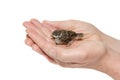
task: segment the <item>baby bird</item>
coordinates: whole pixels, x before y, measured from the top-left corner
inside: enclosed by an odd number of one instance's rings
[[[77,33],[73,31],[69,30],[55,30],[54,32],[53,30],[51,37],[52,35],[52,40],[53,38],[57,46],[58,45],[66,45],[70,42],[74,40],[81,40],[83,36],[83,33]]]

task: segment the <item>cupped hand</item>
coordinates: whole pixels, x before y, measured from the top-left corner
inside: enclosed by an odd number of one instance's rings
[[[44,21],[41,23],[37,20],[36,19],[32,19],[32,20],[24,22],[24,25],[26,28],[27,35],[30,36],[26,38],[26,44],[32,47],[33,49],[34,50],[41,54],[43,54],[48,60],[52,62],[60,65],[64,67],[91,67],[95,66],[99,63],[106,53],[106,48],[105,44],[104,44],[102,39],[102,35],[104,35],[104,34],[91,24],[89,23],[76,20],[57,21]],[[54,41],[51,38],[51,34],[55,29],[60,29],[71,30],[79,33],[83,33],[84,35],[82,39],[83,40],[75,41],[69,46],[61,45],[56,45]]]

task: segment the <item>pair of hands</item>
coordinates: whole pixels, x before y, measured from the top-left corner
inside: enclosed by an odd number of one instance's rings
[[[77,68],[81,67],[85,67],[90,68],[95,66],[99,64],[106,53],[107,51],[105,44],[104,45],[102,36],[105,35],[101,32],[95,27],[93,25],[86,22],[84,22],[76,20],[57,21],[43,21],[42,23],[35,19],[31,19],[30,21],[26,21],[22,24],[25,26],[27,35],[25,42],[28,45],[35,51],[41,54],[45,57],[51,62],[57,64],[58,64],[64,67],[77,67]],[[51,33],[57,29],[61,29],[72,30],[76,32],[83,33],[84,35],[83,40],[78,41],[74,41],[69,47],[67,47],[63,45],[56,45],[54,41],[51,38]]]

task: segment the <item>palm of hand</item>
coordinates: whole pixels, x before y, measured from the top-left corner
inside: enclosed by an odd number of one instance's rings
[[[59,65],[66,67],[87,67],[97,63],[101,58],[104,54],[106,50],[105,49],[104,44],[103,44],[100,36],[101,32],[98,30],[92,25],[88,23],[83,22],[79,21],[71,20],[69,21],[64,21],[49,23],[51,22],[43,22],[43,26],[49,25],[49,27],[45,27],[47,28],[42,31],[42,32],[46,34],[47,36],[46,40],[43,40],[44,36],[38,40],[37,40],[38,38],[39,37],[41,37],[41,33],[36,34],[38,35],[38,36],[37,38],[32,36],[31,33],[28,33],[30,36],[46,54],[47,55],[54,59]],[[53,30],[55,30],[56,29],[61,29],[72,30],[76,32],[79,32],[84,34],[83,40],[81,41],[75,41],[68,47],[61,45],[56,45],[53,40],[50,39],[50,34],[51,34]],[[39,28],[41,24],[38,24],[38,26]],[[43,29],[42,26],[41,28]],[[52,46],[52,50],[51,48]],[[48,45],[45,45],[46,44]]]
[[[92,25],[88,23],[75,21],[76,22],[72,21],[68,23],[71,23],[69,24],[71,25],[66,28],[63,24],[61,28],[61,25],[59,28],[68,30],[72,30],[76,32],[79,32],[84,33],[84,36],[82,41],[77,41],[73,42],[69,47],[62,46],[58,46],[61,48],[59,52],[56,54],[58,54],[58,58],[61,62],[73,64],[77,64],[77,66],[73,66],[73,67],[84,66],[89,65],[90,67],[92,63],[92,66],[95,62],[95,65],[97,61],[99,61],[104,54],[106,50],[105,49],[104,44],[103,44],[101,39],[100,36],[100,31],[99,31]],[[61,64],[61,66],[68,66],[70,65],[65,65]],[[73,23],[75,24],[72,24]]]

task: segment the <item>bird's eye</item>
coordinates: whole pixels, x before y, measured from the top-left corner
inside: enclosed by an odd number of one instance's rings
[[[52,39],[55,39],[54,35],[53,37],[52,35]]]

